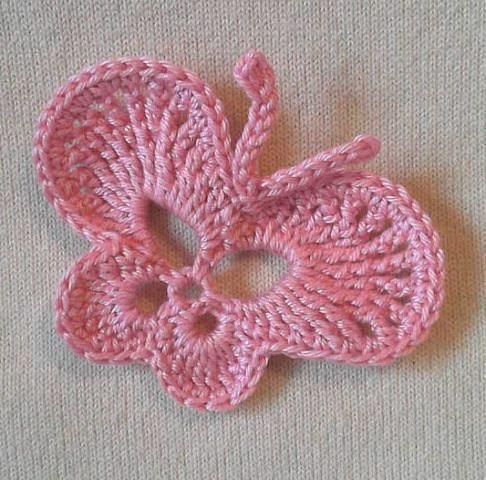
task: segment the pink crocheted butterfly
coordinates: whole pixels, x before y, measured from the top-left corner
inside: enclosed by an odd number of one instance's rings
[[[350,364],[369,365],[385,364],[405,354],[425,338],[437,315],[443,299],[443,254],[429,218],[401,186],[369,173],[345,170],[346,165],[371,160],[380,149],[376,138],[362,135],[347,144],[324,152],[265,178],[257,176],[255,163],[277,115],[278,99],[273,72],[262,54],[253,50],[242,57],[235,68],[235,78],[251,99],[248,123],[233,147],[222,105],[209,86],[192,73],[165,62],[142,59],[124,59],[100,64],[69,80],[42,114],[35,140],[35,161],[46,195],[59,214],[92,243],[92,249],[78,261],[63,280],[56,305],[58,331],[74,351],[92,361],[113,364],[140,362],[150,365],[169,394],[182,403],[198,409],[221,410],[235,407],[253,392],[271,355],[282,354],[296,358],[323,359]],[[289,270],[277,284],[253,300],[226,298],[215,286],[210,273],[228,253],[262,249],[286,258]],[[149,226],[148,210],[152,202],[171,212],[196,231],[200,246],[194,264],[178,270],[167,262]],[[167,286],[167,298],[154,313],[142,310],[136,302],[142,288],[156,283]],[[193,284],[203,291],[198,299],[185,292]],[[207,329],[199,325],[210,317],[216,322]]]

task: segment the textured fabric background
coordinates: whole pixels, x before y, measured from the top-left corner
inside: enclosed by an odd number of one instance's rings
[[[484,259],[486,183],[485,152],[486,7],[483,1],[328,1],[246,2],[241,0],[157,2],[153,1],[1,0],[0,5],[1,274],[0,311],[0,479],[196,478],[201,479],[486,479],[486,327]],[[232,68],[239,55],[252,46],[264,50],[276,70],[282,97],[282,117],[263,158],[264,173],[299,161],[313,152],[366,131],[383,139],[383,152],[368,168],[406,185],[431,215],[443,239],[448,271],[446,306],[430,340],[413,355],[387,368],[363,369],[275,358],[255,395],[239,409],[229,414],[201,414],[179,406],[159,388],[154,376],[141,367],[106,367],[90,364],[73,356],[54,333],[52,300],[63,272],[89,246],[56,217],[37,185],[31,158],[31,139],[38,114],[55,89],[84,66],[122,55],[145,55],[168,59],[194,70],[211,83],[224,102],[235,135],[243,126],[248,102],[232,81]],[[221,281],[226,289],[241,294],[267,287],[283,271],[279,262],[262,256],[229,263]],[[182,247],[171,247],[170,238],[180,238],[190,252],[192,236],[169,218],[156,220],[171,257],[186,255]]]

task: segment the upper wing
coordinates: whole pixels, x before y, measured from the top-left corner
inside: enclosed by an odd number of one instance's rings
[[[398,358],[424,339],[437,316],[443,300],[444,260],[438,237],[428,217],[402,187],[370,174],[359,172],[336,173],[331,184],[296,191],[285,197],[257,202],[249,206],[246,230],[248,234],[244,245],[239,239],[241,235],[235,234],[235,249],[265,249],[281,255],[289,261],[288,273],[279,283],[255,301],[236,301],[236,307],[244,313],[243,327],[247,336],[265,344],[269,352],[308,358],[323,358],[352,364],[383,364]]]
[[[35,141],[34,158],[46,195],[60,214],[93,242],[102,241],[107,235],[120,234],[140,235],[144,230],[143,222],[150,200],[167,207],[190,223],[197,224],[205,215],[207,209],[213,211],[226,202],[225,192],[230,184],[230,141],[227,122],[220,102],[205,83],[192,73],[167,63],[141,59],[123,59],[100,64],[71,79],[57,94],[41,115]]]

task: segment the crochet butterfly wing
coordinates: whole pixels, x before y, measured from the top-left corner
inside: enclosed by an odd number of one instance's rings
[[[379,152],[379,141],[372,137],[361,135],[349,143],[321,153],[293,167],[279,171],[270,177],[259,179],[253,174],[247,174],[244,182],[238,183],[246,215],[234,235],[234,249],[265,249],[281,255],[288,260],[288,273],[278,284],[256,301],[240,305],[248,321],[247,334],[265,343],[269,352],[304,358],[321,358],[353,364],[385,364],[406,353],[425,338],[438,315],[443,299],[444,260],[438,236],[429,218],[403,187],[370,173],[346,170],[347,165],[370,160]],[[253,95],[252,114],[235,156],[236,172],[253,172],[261,143],[253,141],[265,124],[265,136],[269,133],[276,107],[276,96],[272,73],[267,64],[264,78]],[[262,55],[258,62],[266,64]]]
[[[193,74],[168,63],[139,59],[124,59],[98,65],[74,78],[62,88],[42,114],[35,140],[35,162],[48,199],[53,203],[59,214],[94,243],[98,243],[113,234],[140,239],[139,213],[150,199],[164,205],[169,203],[184,220],[196,225],[204,219],[205,208],[219,209],[223,200],[229,160],[229,139],[227,135],[227,122],[222,113],[222,105],[206,85]]]
[[[400,357],[424,339],[437,316],[443,299],[443,256],[437,236],[428,218],[403,188],[371,174],[360,172],[334,174],[331,185],[317,184],[272,201],[262,201],[251,207],[247,222],[255,234],[252,247],[272,250],[288,259],[288,274],[266,295],[245,307],[250,318],[264,319],[266,336],[269,340],[269,351],[304,358],[321,358],[353,364],[384,364]]]

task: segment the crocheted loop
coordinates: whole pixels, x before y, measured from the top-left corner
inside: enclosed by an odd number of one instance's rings
[[[56,303],[58,333],[62,336],[76,353],[92,361],[100,363],[121,364],[133,362],[145,362],[152,355],[147,344],[153,335],[156,318],[167,315],[168,305],[164,304],[150,315],[137,309],[137,298],[142,287],[151,283],[170,279],[170,269],[161,258],[151,258],[125,244],[114,245],[110,248],[93,249],[73,266],[63,280]]]
[[[225,313],[225,305],[210,303],[197,303],[189,309],[168,317],[168,322],[160,323],[154,338],[152,347],[153,353],[150,363],[161,383],[176,400],[190,407],[202,410],[227,410],[233,408],[252,394],[268,362],[268,357],[259,345],[244,333],[240,318],[236,313]]]
[[[235,78],[251,99],[248,122],[233,151],[221,102],[196,75],[168,63],[143,59],[124,59],[99,65],[70,80],[42,114],[35,140],[34,159],[47,196],[59,213],[94,243],[92,250],[75,264],[63,281],[56,306],[58,330],[75,352],[90,360],[105,363],[144,362],[152,367],[164,388],[181,403],[198,409],[223,410],[235,407],[253,392],[270,356],[276,354],[364,365],[386,364],[405,354],[426,338],[443,302],[444,256],[431,221],[403,187],[369,173],[345,170],[347,165],[373,159],[381,147],[375,136],[359,135],[349,143],[322,152],[298,164],[263,178],[256,176],[256,160],[277,116],[278,100],[274,74],[261,52],[249,51],[235,66]],[[241,250],[266,250],[285,258],[289,271],[272,287],[254,299],[226,298],[216,287],[210,275],[223,257]],[[152,202],[177,216],[197,232],[200,247],[193,264],[177,270],[166,261],[151,231],[148,217]],[[149,289],[156,293],[148,307],[142,300]]]

